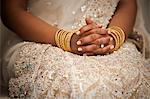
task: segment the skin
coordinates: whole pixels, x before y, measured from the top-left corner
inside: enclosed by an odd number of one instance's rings
[[[5,25],[17,34],[23,39],[28,41],[32,41],[37,42],[49,44],[56,46],[55,39],[54,41],[54,36],[58,28],[51,25],[43,21],[37,17],[32,15],[31,13],[27,12],[27,4],[28,0],[2,0],[2,20]],[[114,44],[114,40],[110,40],[111,37],[108,34],[107,30],[103,28],[97,23],[96,23],[89,18],[87,18],[86,20],[85,18],[86,24],[86,25],[80,28],[80,34],[74,34],[71,40],[71,44],[72,52],[78,54],[94,55],[105,54],[111,52],[113,44]],[[130,33],[131,33],[134,25],[136,13],[136,0],[120,0],[118,7],[115,13],[115,14],[110,22],[109,26],[118,26],[122,28],[126,34],[126,38],[129,32]],[[104,44],[106,46],[102,48],[100,48],[100,44]],[[80,50],[78,49],[82,49],[82,51]],[[78,43],[80,42],[81,44]]]
[[[136,0],[120,0],[119,4],[118,5],[117,9],[113,17],[110,21],[109,27],[110,26],[120,26],[118,27],[122,28],[126,35],[126,38],[129,36],[127,35],[133,31],[133,27],[135,22],[137,9],[137,5]],[[115,41],[111,41],[109,44],[109,45],[108,45],[103,48],[99,48],[95,49],[89,53],[86,53],[90,55],[99,54],[105,54],[111,52],[112,49],[110,47],[112,46],[109,46],[115,43],[113,42]],[[88,40],[83,40],[83,38],[80,39],[82,43],[84,43]],[[83,26],[80,30],[81,34],[85,32],[81,31],[84,27]],[[87,49],[85,48],[84,47],[82,51],[85,52],[86,52]],[[91,35],[93,34],[89,35],[87,36],[93,36]],[[92,41],[92,37],[88,37],[91,38]]]
[[[77,42],[77,44],[80,45],[82,46],[78,48],[82,49],[82,53],[83,52],[85,53],[83,54],[90,55],[105,54],[111,52],[114,47],[113,43],[114,44],[113,38],[110,35],[108,35],[108,31],[100,25],[95,23],[96,22],[91,21],[91,19],[87,18],[86,21],[87,25],[83,26],[80,30],[80,34],[78,35],[82,36],[82,35],[84,36],[80,38]],[[106,46],[104,48],[100,48],[101,43],[102,44]],[[78,44],[79,43],[80,41],[80,44]],[[112,40],[110,39],[112,38]]]

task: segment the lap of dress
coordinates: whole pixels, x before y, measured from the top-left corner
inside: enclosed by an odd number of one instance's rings
[[[149,71],[144,66],[144,60],[141,55],[137,50],[133,43],[126,41],[123,45],[119,50],[111,54],[102,56],[101,55],[95,56],[82,56],[76,55],[72,53],[63,51],[62,49],[55,47],[49,44],[41,44],[30,42],[26,42],[23,46],[18,49],[16,57],[14,62],[12,71],[15,76],[9,80],[9,93],[11,97],[24,97],[34,99],[42,99],[46,98],[49,99],[53,98],[62,99],[92,99],[94,98],[99,99],[125,99],[129,98],[138,99],[150,99],[150,78]]]

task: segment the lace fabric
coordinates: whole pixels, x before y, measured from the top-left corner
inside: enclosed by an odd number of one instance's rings
[[[101,56],[81,56],[66,52],[59,48],[53,46],[49,44],[41,44],[29,42],[22,43],[22,46],[18,48],[13,66],[11,70],[15,75],[9,82],[9,93],[11,97],[27,98],[36,99],[51,99],[55,98],[62,99],[89,99],[93,98],[100,99],[125,99],[129,98],[134,99],[146,99],[150,98],[150,75],[148,70],[144,65],[145,61],[142,56],[140,52],[138,52],[134,44],[128,41],[123,44],[123,45],[119,50],[109,55]],[[31,0],[29,3],[29,10],[32,14],[37,16],[43,20],[49,23],[68,30],[74,30],[79,28],[85,24],[84,20],[86,16],[90,16],[97,22],[101,24],[106,27],[109,23],[109,21],[113,15],[119,1],[120,0],[56,0]]]
[[[28,97],[33,99],[50,98],[64,98],[87,99],[93,98],[102,99],[125,99],[129,98],[138,99],[148,99],[150,91],[149,72],[144,66],[144,61],[142,58],[140,53],[138,52],[133,44],[127,41],[118,51],[112,54],[103,56],[90,56],[92,57],[84,56],[79,56],[68,52],[64,52],[64,51],[56,47],[50,45],[31,43],[26,43],[19,51],[17,56],[17,60],[14,65],[15,77],[10,80],[9,84],[10,96],[13,97],[17,96],[18,97]]]

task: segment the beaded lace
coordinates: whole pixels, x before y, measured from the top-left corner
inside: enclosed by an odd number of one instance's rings
[[[15,74],[15,78],[11,78],[9,85],[9,93],[11,97],[27,98],[36,99],[51,99],[55,98],[60,99],[94,99],[92,98],[101,99],[129,99],[127,98],[136,99],[146,99],[150,98],[150,75],[148,70],[144,66],[144,60],[141,55],[136,48],[132,43],[127,41],[123,45],[119,50],[109,55],[101,56],[81,56],[66,52],[59,48],[53,46],[49,44],[42,44],[27,42],[22,47],[18,49],[18,53],[16,59],[13,70]],[[85,21],[84,20],[86,16],[90,16],[96,21],[100,23],[104,26],[107,26],[117,6],[118,0],[69,0],[71,1],[66,0],[48,0],[31,0],[29,10],[35,15],[39,17],[47,22],[51,23],[60,27],[76,29],[84,25]],[[53,9],[62,8],[60,5],[68,6],[68,4],[72,5],[72,9],[67,10],[65,7],[65,12],[60,14],[63,15],[69,12],[68,17],[58,16],[54,17],[61,11],[59,9],[57,13],[53,12],[54,16],[48,16],[48,12],[42,12],[45,11],[51,11],[47,8],[52,7]],[[68,26],[68,22],[64,21],[67,17],[70,23]],[[74,6],[76,1],[78,7]],[[72,20],[70,16],[74,16]]]

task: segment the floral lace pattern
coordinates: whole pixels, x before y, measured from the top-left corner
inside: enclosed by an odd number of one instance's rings
[[[137,51],[135,46],[131,42],[126,42],[118,51],[113,53],[109,55],[101,56],[80,56],[67,52],[65,52],[59,48],[44,44],[29,43],[25,44],[22,48],[20,48],[16,63],[14,64],[15,78],[10,79],[9,88],[11,97],[27,97],[33,99],[44,99],[58,98],[69,99],[67,98],[86,99],[94,98],[101,99],[125,99],[129,98],[138,99],[148,99],[150,94],[150,85],[148,71],[144,67],[144,61],[141,56],[141,54]]]
[[[9,93],[11,97],[23,98],[38,99],[94,99],[92,98],[101,99],[150,99],[150,72],[144,66],[144,60],[141,55],[137,50],[134,44],[127,41],[119,50],[109,55],[100,56],[81,56],[66,52],[60,49],[49,44],[40,44],[31,42],[25,43],[22,47],[17,50],[19,50],[17,55],[13,70],[16,76],[9,81]],[[119,0],[86,0],[76,11],[72,11],[72,15],[78,14],[79,11],[82,16],[78,15],[77,19],[75,18],[71,25],[71,29],[75,29],[85,24],[84,20],[85,16],[90,16],[96,21],[100,23],[106,27],[114,12],[116,7]],[[44,0],[42,1],[48,3],[49,0]],[[35,0],[37,3],[43,0]],[[60,25],[57,19],[56,22],[59,26]],[[49,2],[49,6],[50,5],[54,4]]]

